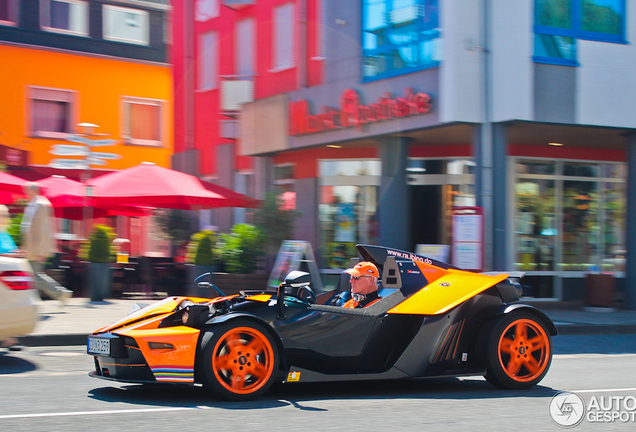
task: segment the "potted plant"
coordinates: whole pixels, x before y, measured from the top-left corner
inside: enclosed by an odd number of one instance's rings
[[[263,233],[259,228],[248,224],[235,224],[232,229],[230,234],[220,234],[215,250],[222,263],[223,269],[228,273],[216,273],[214,282],[227,295],[235,294],[242,290],[261,290],[266,288],[268,278],[268,274],[254,274],[261,266],[265,251]]]
[[[88,254],[89,268],[89,276],[88,280],[90,297],[92,301],[101,301],[110,296],[111,292],[111,271],[110,267],[111,257],[111,241],[114,236],[113,229],[105,225],[96,224],[93,228],[90,237]]]
[[[208,272],[212,274],[217,270],[216,266],[216,262],[213,251],[213,245],[216,240],[216,234],[210,230],[203,230],[194,234],[188,246],[188,251],[186,257],[186,261],[189,265],[187,266],[188,290],[192,295],[206,296],[210,294],[206,292],[200,292],[199,288],[195,285],[194,280],[201,275]]]

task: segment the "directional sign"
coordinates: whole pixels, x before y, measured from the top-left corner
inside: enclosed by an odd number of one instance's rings
[[[112,139],[101,139],[97,140],[88,140],[86,143],[92,147],[113,145],[117,143],[117,141]]]
[[[98,158],[110,160],[115,160],[120,159],[123,157],[121,155],[112,153],[96,152],[91,152],[90,155],[93,158]]]
[[[48,165],[53,168],[60,169],[85,169],[87,168],[85,160],[79,159],[52,159]]]
[[[90,165],[98,165],[102,166],[107,164],[107,162],[103,161],[103,160],[92,157],[88,157],[86,160],[86,162]]]
[[[67,141],[76,142],[74,143],[88,144],[90,140],[87,138],[82,136],[74,135],[68,135],[66,139]]]
[[[65,145],[59,144],[57,145],[53,145],[52,148],[53,149],[48,152],[54,155],[63,156],[86,156],[90,150],[87,146],[71,145]]]

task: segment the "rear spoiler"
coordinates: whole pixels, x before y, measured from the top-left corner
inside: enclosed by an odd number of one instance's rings
[[[504,274],[508,274],[508,279],[495,285],[498,291],[500,296],[505,303],[510,303],[518,300],[522,295],[522,287],[519,280],[525,275],[525,272],[514,271],[512,272],[485,272],[480,274],[494,276]]]

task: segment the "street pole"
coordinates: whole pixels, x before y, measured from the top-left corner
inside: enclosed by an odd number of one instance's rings
[[[84,207],[83,211],[84,227],[84,238],[89,240],[90,232],[89,222],[92,218],[93,214],[93,209],[91,204],[90,206],[90,200],[92,196],[92,191],[89,191],[89,187],[86,183],[91,177],[91,165],[89,159],[91,155],[91,148],[89,143],[87,150],[84,161],[85,161],[84,168],[82,171],[82,183],[84,183]],[[93,131],[100,126],[90,123],[81,123],[76,126],[84,129],[84,134],[89,140],[96,135]]]

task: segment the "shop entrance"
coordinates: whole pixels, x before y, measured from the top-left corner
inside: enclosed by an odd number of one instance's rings
[[[444,239],[443,208],[443,186],[439,185],[413,185],[409,187],[410,191],[411,213],[411,239],[410,250],[415,251],[416,244],[442,244]]]
[[[474,177],[472,170],[474,163],[466,159],[418,159],[412,158],[408,160],[407,171],[407,179],[409,187],[410,202],[411,238],[410,250],[415,251],[418,244],[435,245],[451,245],[452,239],[452,212],[454,207],[469,206],[475,206],[474,189]]]

